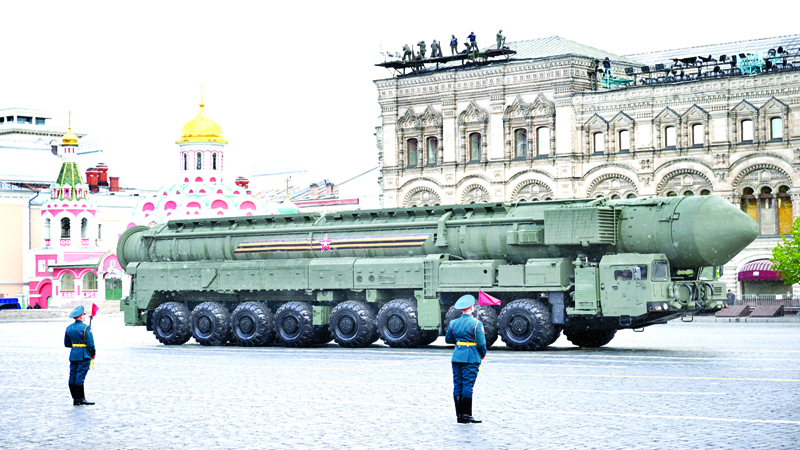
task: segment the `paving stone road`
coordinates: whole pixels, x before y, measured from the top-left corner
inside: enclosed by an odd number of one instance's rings
[[[500,345],[491,348],[475,388],[474,414],[483,424],[463,425],[455,424],[449,359],[451,351],[441,338],[429,348],[400,350],[378,345],[365,349],[342,349],[334,344],[312,349],[204,347],[192,342],[176,347],[161,346],[143,327],[124,327],[121,315],[99,316],[93,326],[98,347],[97,367],[87,377],[86,394],[97,405],[73,408],[67,387],[68,350],[61,346],[68,319],[0,322],[0,449],[164,449],[168,448],[243,449],[443,449],[799,449],[800,439],[800,323],[733,324],[676,322],[647,328],[642,334],[623,330],[603,349],[575,349],[563,336],[546,352],[513,352]]]

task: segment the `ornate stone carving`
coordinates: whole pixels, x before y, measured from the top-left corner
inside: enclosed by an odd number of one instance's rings
[[[433,206],[441,204],[441,200],[439,195],[431,189],[423,187],[412,188],[405,197],[403,203],[403,207]]]
[[[523,182],[517,186],[512,194],[512,202],[523,202],[549,200],[553,198],[553,194],[551,188],[541,181],[535,180]]]
[[[465,188],[462,194],[460,203],[464,204],[479,203],[485,203],[490,201],[490,196],[488,192],[484,187],[480,185],[475,184],[469,186]]]
[[[587,190],[587,197],[591,198],[596,197],[612,197],[616,195],[620,198],[625,198],[631,195],[638,196],[638,191],[636,185],[630,178],[617,174],[605,174],[594,179]]]
[[[713,184],[705,175],[698,171],[693,169],[679,169],[671,172],[664,176],[658,184],[656,191],[658,196],[666,196],[669,192],[673,192],[677,195],[683,195],[689,192],[695,195],[699,195],[706,189],[709,193],[713,192]]]

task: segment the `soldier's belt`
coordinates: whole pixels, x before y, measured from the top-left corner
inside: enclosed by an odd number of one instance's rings
[[[475,342],[471,342],[457,341],[456,345],[467,346],[475,346],[478,344]]]
[[[86,344],[72,344],[72,347],[86,347]]]

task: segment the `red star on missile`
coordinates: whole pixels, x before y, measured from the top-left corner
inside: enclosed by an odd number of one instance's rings
[[[318,241],[321,245],[321,251],[326,251],[324,250],[332,251],[329,245],[333,242],[332,241],[328,239],[328,235],[326,234],[324,238],[324,239]]]

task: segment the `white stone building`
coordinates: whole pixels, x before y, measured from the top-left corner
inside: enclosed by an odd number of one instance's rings
[[[787,233],[799,211],[791,206],[800,199],[800,51],[800,35],[795,35],[623,57],[556,37],[509,43],[517,53],[510,59],[463,66],[456,63],[376,81],[383,121],[377,132],[384,207],[397,207],[480,202],[510,202],[573,198],[693,195],[721,195],[744,210],[760,223],[761,236],[727,266],[724,279],[737,293],[774,294],[787,292],[781,282],[737,283],[737,271],[748,262],[769,258],[781,233]],[[601,61],[609,56],[618,84],[604,84]],[[731,64],[731,55],[739,55],[738,64]],[[603,89],[603,84],[620,87]]]

